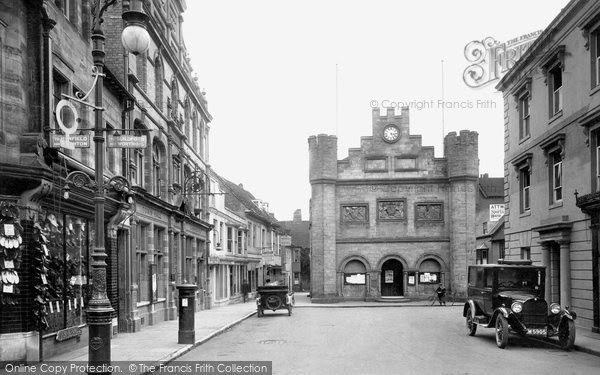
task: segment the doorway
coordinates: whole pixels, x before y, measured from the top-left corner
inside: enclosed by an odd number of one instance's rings
[[[395,259],[390,259],[385,262],[382,266],[381,273],[381,296],[403,296],[404,289],[403,286],[403,267],[400,261]]]
[[[551,242],[550,249],[550,264],[546,270],[550,275],[549,282],[550,280],[550,295],[545,298],[551,302],[561,303],[561,299],[560,270],[560,245],[556,242]]]

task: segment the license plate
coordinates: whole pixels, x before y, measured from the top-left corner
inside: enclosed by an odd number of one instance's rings
[[[533,335],[541,335],[546,336],[547,334],[547,329],[545,328],[539,328],[537,329],[528,329],[528,334]]]

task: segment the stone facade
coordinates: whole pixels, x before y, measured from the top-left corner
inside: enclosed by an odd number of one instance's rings
[[[420,136],[409,135],[409,108],[403,108],[399,116],[391,108],[382,117],[377,109],[373,109],[372,136],[361,137],[361,147],[350,149],[348,158],[337,160],[337,137],[323,134],[309,137],[310,182],[312,187],[311,208],[311,295],[315,302],[349,299],[374,299],[384,296],[423,296],[431,294],[440,281],[455,293],[464,295],[466,284],[466,266],[474,260],[475,238],[475,201],[478,172],[478,134],[470,131],[453,132],[447,135],[444,142],[444,158],[435,158],[433,147],[422,146]]]
[[[215,307],[243,301],[242,286],[246,281],[251,291],[255,291],[258,284],[259,277],[262,273],[262,253],[252,241],[256,228],[256,223],[246,217],[244,206],[231,203],[235,201],[241,203],[237,199],[228,195],[232,194],[229,182],[210,169],[209,175],[211,180],[211,192],[218,193],[211,199],[209,211],[210,215],[209,219],[213,227],[210,234],[209,255],[208,261],[210,282],[209,289],[211,297],[211,305]]]
[[[546,266],[545,295],[548,301],[568,306],[577,313],[576,326],[596,332],[600,331],[600,292],[598,230],[598,139],[600,120],[598,114],[600,103],[598,68],[598,44],[600,32],[600,3],[572,0],[561,12],[496,87],[503,92],[505,107],[505,200],[507,207],[505,223],[506,257],[510,259],[531,258],[533,263]]]
[[[251,290],[255,291],[257,286],[262,286],[268,281],[278,281],[282,279],[282,258],[284,247],[284,243],[281,239],[284,232],[274,216],[269,210],[269,204],[262,200],[258,199],[241,184],[234,183],[222,177],[212,173],[221,190],[225,193],[224,200],[224,212],[216,207],[211,209],[211,215],[215,228],[218,224],[218,230],[213,232],[213,236],[222,228],[226,228],[230,220],[224,218],[223,213],[228,212],[240,218],[245,229],[243,235],[246,240],[244,246],[243,254],[236,256],[236,262],[241,265],[242,275],[239,282],[247,281]],[[228,259],[221,254],[221,257],[212,257],[209,261],[212,270],[216,269],[219,264],[233,264],[224,262]],[[237,297],[241,299],[238,283],[237,290]]]

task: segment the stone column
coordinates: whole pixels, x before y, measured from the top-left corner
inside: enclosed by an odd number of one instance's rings
[[[170,203],[173,203],[174,194],[173,183],[173,160],[172,156],[173,156],[172,150],[173,142],[173,138],[169,134],[167,142],[167,159],[164,167],[165,167],[167,172],[166,175],[167,180],[166,183],[166,195],[165,200]],[[161,181],[161,189],[163,185]]]
[[[550,253],[551,249],[548,242],[540,242],[541,247],[542,259],[542,266],[546,266],[545,281],[545,285],[544,296],[547,301],[550,299],[552,291],[551,288],[551,260]]]
[[[52,43],[52,34],[51,32],[55,25],[56,21],[47,17],[43,17],[42,20],[43,31],[42,36],[42,51],[41,55],[42,63],[42,86],[41,99],[42,103],[41,110],[42,108],[41,119],[42,129],[29,129],[32,131],[38,131],[43,130],[46,134],[50,134],[49,130],[53,127],[53,114],[54,110],[52,92],[53,94],[53,56],[52,52],[53,48]]]
[[[380,270],[376,270],[371,273],[371,287],[372,297],[375,298],[381,297],[381,288],[380,284],[381,278],[381,272]]]
[[[600,230],[600,226],[598,214],[596,212],[592,217],[590,229],[592,234],[592,279],[593,285],[592,289],[593,317],[592,332],[596,333],[600,333],[600,274],[599,270],[600,266],[599,257],[599,251],[598,242],[599,238],[598,231]]]
[[[371,276],[371,271],[366,271],[365,280],[365,286],[366,290],[365,297],[367,301],[371,299],[371,279],[370,274]]]
[[[190,280],[190,283],[196,284],[199,288],[200,290],[202,284],[199,278],[200,276],[198,273],[198,257],[197,253],[198,249],[198,245],[197,247],[198,242],[196,238],[193,238],[192,243],[192,262],[191,260],[192,268],[192,280]]]
[[[180,283],[187,284],[192,284],[188,277],[190,276],[187,267],[187,256],[188,252],[187,245],[187,236],[183,231],[181,234],[181,244],[180,248],[181,258],[180,262],[181,270],[181,276]]]
[[[336,281],[338,292],[338,297],[343,297],[343,293],[344,277],[344,273],[341,271],[337,271]]]
[[[150,222],[147,228],[147,237],[146,241],[148,254],[147,256],[148,270],[148,292],[152,298],[149,298],[150,302],[150,309],[148,323],[149,325],[153,325],[160,321],[157,317],[157,313],[156,306],[152,299],[154,293],[152,289],[153,285],[151,271],[154,267],[155,261],[154,257],[157,249],[155,249],[154,230],[154,223]]]
[[[562,307],[568,306],[571,307],[571,279],[570,256],[570,242],[562,241],[559,242],[560,246],[560,284],[561,300],[560,302]]]
[[[168,303],[168,320],[173,320],[177,319],[177,304],[176,281],[176,252],[173,248],[174,244],[174,234],[173,230],[169,227],[167,236],[168,250],[169,248],[168,256],[169,270]]]
[[[139,291],[139,287],[138,283],[139,277],[135,272],[135,271],[139,272],[136,265],[136,250],[138,247],[137,238],[136,234],[138,233],[139,220],[135,216],[130,220],[131,230],[131,246],[129,250],[129,255],[126,260],[126,269],[130,272],[126,276],[125,281],[130,289],[130,291],[127,297],[126,305],[128,306],[127,313],[127,332],[136,332],[141,330],[141,317],[139,316],[139,312],[137,308],[137,303]],[[135,274],[136,279],[131,278]]]

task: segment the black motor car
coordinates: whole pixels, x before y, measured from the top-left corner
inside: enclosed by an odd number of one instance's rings
[[[261,286],[257,287],[257,296],[256,300],[257,308],[257,315],[259,318],[264,316],[264,310],[270,310],[274,311],[282,309],[287,309],[289,317],[291,316],[293,307],[295,304],[294,292],[290,291],[288,286],[276,283],[272,283],[269,285]]]
[[[566,307],[562,308],[558,303],[553,303],[549,306],[545,299],[544,293],[545,267],[531,265],[531,261],[507,261],[499,260],[499,264],[492,264],[469,266],[468,277],[468,289],[467,300],[464,306],[463,315],[466,320],[467,335],[474,336],[478,326],[495,329],[497,347],[503,348],[507,345],[510,332],[525,336],[557,340],[559,345],[565,350],[569,350],[573,347],[576,335],[574,321],[577,315]]]

